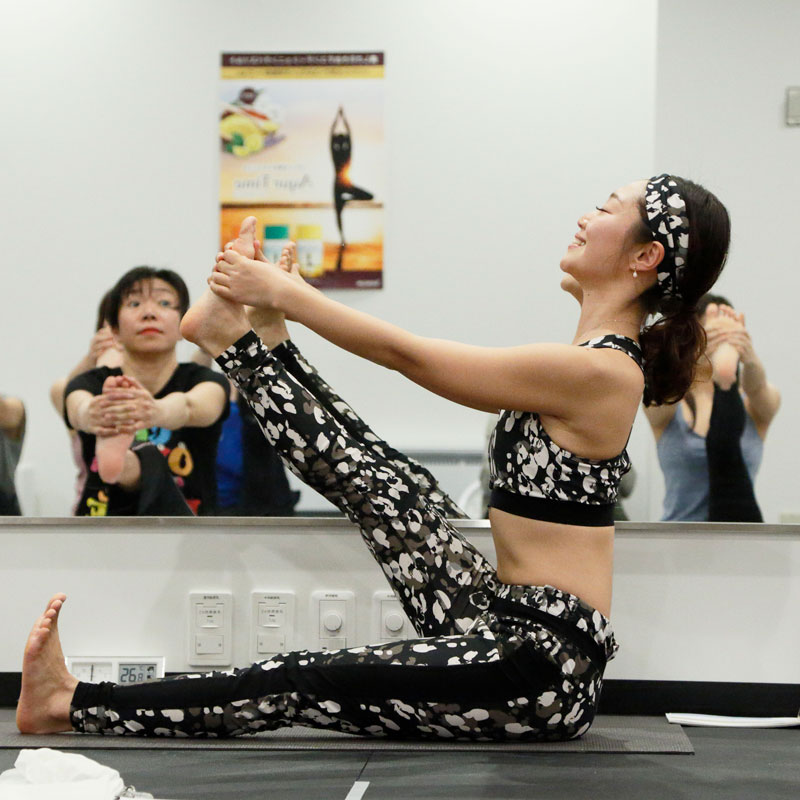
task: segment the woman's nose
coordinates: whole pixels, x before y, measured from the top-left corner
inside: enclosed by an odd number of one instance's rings
[[[157,305],[155,301],[149,300],[143,300],[141,304],[141,310],[142,316],[149,317],[154,317],[156,314]]]

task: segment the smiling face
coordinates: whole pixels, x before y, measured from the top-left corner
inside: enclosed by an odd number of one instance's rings
[[[585,215],[578,220],[578,230],[560,264],[562,270],[584,288],[590,288],[598,282],[607,280],[628,272],[631,259],[637,245],[635,233],[641,225],[639,202],[644,195],[646,181],[642,180],[624,186],[612,193],[603,205]],[[561,284],[573,285],[572,281],[565,277]]]
[[[173,350],[181,338],[179,328],[181,313],[178,293],[170,284],[160,278],[152,278],[136,282],[122,299],[118,315],[118,327],[115,332],[118,339],[125,349],[133,353],[158,353]]]

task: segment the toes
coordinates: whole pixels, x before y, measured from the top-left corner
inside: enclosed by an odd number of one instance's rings
[[[256,233],[257,223],[256,217],[252,216],[248,216],[243,220],[241,224],[238,238],[243,240],[251,244],[254,242]]]
[[[49,610],[53,608],[60,609],[66,599],[66,595],[62,593],[56,593],[51,597],[46,606],[45,613]]]

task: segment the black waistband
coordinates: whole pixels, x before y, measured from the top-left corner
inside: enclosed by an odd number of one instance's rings
[[[614,526],[614,503],[604,504],[590,504],[573,501],[555,500],[521,495],[498,488],[494,488],[491,493],[490,506],[523,517],[557,523],[595,527]]]
[[[494,598],[490,605],[490,611],[500,616],[513,617],[532,620],[570,640],[588,656],[597,669],[602,673],[606,666],[608,660],[603,647],[594,640],[589,633],[577,628],[574,623],[541,610],[502,598]]]

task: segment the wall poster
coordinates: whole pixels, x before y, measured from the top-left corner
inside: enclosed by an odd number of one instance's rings
[[[273,260],[287,239],[296,240],[301,271],[309,282],[321,288],[381,288],[383,284],[383,204],[385,192],[383,97],[384,54],[379,52],[362,53],[250,54],[222,54],[219,131],[221,151],[221,244],[235,238],[241,219],[251,214],[257,217],[265,255]]]

